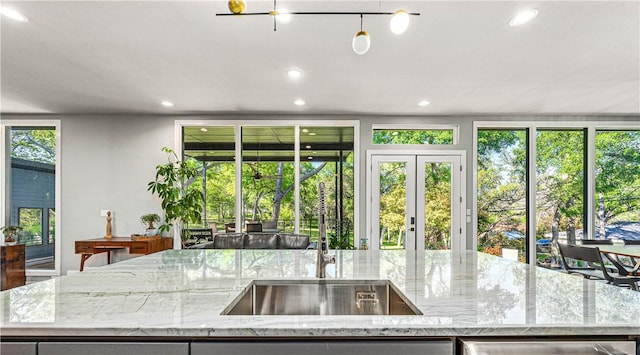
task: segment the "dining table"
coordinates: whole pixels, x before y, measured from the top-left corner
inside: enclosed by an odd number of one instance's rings
[[[640,269],[640,245],[628,245],[615,243],[611,245],[582,245],[585,246],[589,246],[598,247],[601,253],[612,254],[619,256],[623,256],[632,258],[636,261],[633,268],[633,272],[638,272]]]

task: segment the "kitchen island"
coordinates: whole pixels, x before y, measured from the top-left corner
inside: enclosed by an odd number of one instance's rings
[[[16,341],[35,342],[56,340],[79,341],[167,341],[173,343],[227,339],[387,339],[456,340],[464,337],[512,339],[534,338],[552,340],[573,339],[634,340],[640,337],[640,293],[562,273],[475,252],[454,256],[448,251],[335,251],[336,264],[327,266],[329,278],[361,280],[389,280],[421,311],[423,315],[251,316],[220,314],[254,280],[314,279],[317,252],[310,250],[169,250],[17,288],[0,293],[2,309],[1,337],[5,344]]]

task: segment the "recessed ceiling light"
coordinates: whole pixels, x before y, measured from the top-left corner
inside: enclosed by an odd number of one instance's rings
[[[427,100],[423,100],[419,102],[418,105],[419,106],[428,106],[430,103],[431,102]]]
[[[305,101],[301,99],[298,99],[294,101],[294,104],[298,106],[301,106],[305,105]]]
[[[400,133],[397,131],[396,131],[392,132],[393,137],[394,136],[396,136]]]
[[[289,77],[290,78],[295,80],[301,78],[303,73],[301,72],[303,71],[297,68],[292,68],[287,70],[287,74]]]
[[[162,101],[161,104],[166,107],[172,107],[175,105],[172,102],[168,101]]]
[[[207,132],[209,130],[206,128],[201,128],[200,130],[203,132]]]
[[[309,134],[310,136],[314,136],[317,134],[314,132],[310,132]]]
[[[25,16],[14,10],[13,9],[0,6],[0,14],[1,14],[12,19],[23,22],[27,22],[29,21],[26,16]]]
[[[538,14],[538,10],[536,9],[527,9],[520,12],[509,21],[510,26],[519,26],[524,24],[530,21],[535,18]]]
[[[314,158],[311,156],[309,156],[308,159],[311,160]]]
[[[311,145],[306,145],[305,148],[307,149],[311,149]]]
[[[302,132],[305,133],[309,132],[308,129],[304,128],[306,129],[302,129]]]

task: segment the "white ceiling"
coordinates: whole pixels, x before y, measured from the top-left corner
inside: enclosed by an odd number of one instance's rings
[[[371,50],[361,57],[351,51],[351,40],[360,25],[358,16],[297,16],[291,24],[279,26],[274,33],[270,16],[238,17],[215,17],[217,12],[228,12],[224,1],[119,1],[33,2],[3,1],[3,6],[15,8],[29,18],[28,24],[1,18],[1,113],[312,113],[353,113],[426,115],[445,114],[640,114],[640,1],[468,1],[279,1],[277,6],[294,11],[393,11],[402,8],[422,14],[413,18],[407,33],[397,36],[388,31],[389,16],[364,16],[364,29],[371,33]],[[509,27],[508,21],[519,9],[535,6],[541,12],[534,21],[521,27]],[[273,3],[263,0],[247,0],[248,11],[268,11]],[[305,72],[301,81],[293,82],[286,77],[285,70],[297,66]],[[300,108],[292,103],[300,97],[308,103]],[[160,105],[162,99],[176,104],[171,109]],[[422,108],[416,104],[425,98],[433,103]]]

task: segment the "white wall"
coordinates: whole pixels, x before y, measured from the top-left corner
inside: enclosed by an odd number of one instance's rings
[[[147,183],[153,179],[156,165],[166,161],[166,155],[160,150],[164,145],[173,148],[174,140],[174,120],[163,117],[93,116],[95,117],[62,117],[62,193],[60,222],[62,227],[62,274],[79,268],[79,255],[74,255],[74,241],[105,235],[106,218],[100,216],[100,209],[108,209],[112,211],[113,235],[127,236],[133,233],[142,233],[144,228],[138,218],[143,214],[154,212],[161,214],[159,200],[147,191]],[[85,265],[106,264],[106,255],[95,255]],[[122,257],[119,253],[115,258]]]
[[[160,202],[147,191],[147,183],[153,179],[156,165],[167,160],[161,149],[164,145],[174,149],[174,136],[181,132],[174,132],[174,121],[194,119],[248,119],[248,116],[169,117],[165,116],[111,116],[107,115],[85,116],[61,116],[57,115],[19,116],[8,117],[3,114],[3,119],[60,119],[62,139],[62,172],[61,200],[61,208],[59,219],[61,230],[61,275],[79,268],[80,255],[74,255],[74,241],[102,236],[105,232],[105,218],[98,215],[102,208],[114,211],[113,228],[114,235],[126,235],[143,232],[144,227],[139,221],[140,215],[152,212],[161,213]],[[499,116],[449,117],[393,117],[392,121],[386,116],[308,116],[302,117],[285,117],[285,119],[323,119],[360,120],[361,144],[360,151],[361,167],[365,166],[366,150],[374,148],[371,142],[371,126],[375,123],[385,123],[458,124],[460,128],[460,145],[438,149],[467,150],[467,208],[471,208],[472,197],[475,193],[472,176],[473,157],[472,124],[474,120],[526,120],[551,121],[561,119],[556,117],[509,117]],[[360,173],[360,227],[365,227],[365,175]],[[106,255],[95,255],[85,265],[102,265],[106,263]],[[562,120],[596,121],[604,119],[589,117],[562,117]],[[628,120],[637,125],[640,117],[626,117],[606,118],[617,121]],[[472,227],[467,224],[467,246],[473,241]],[[252,116],[249,118],[282,119],[282,116]],[[115,259],[128,257],[119,253]],[[385,145],[384,149],[395,149]]]

